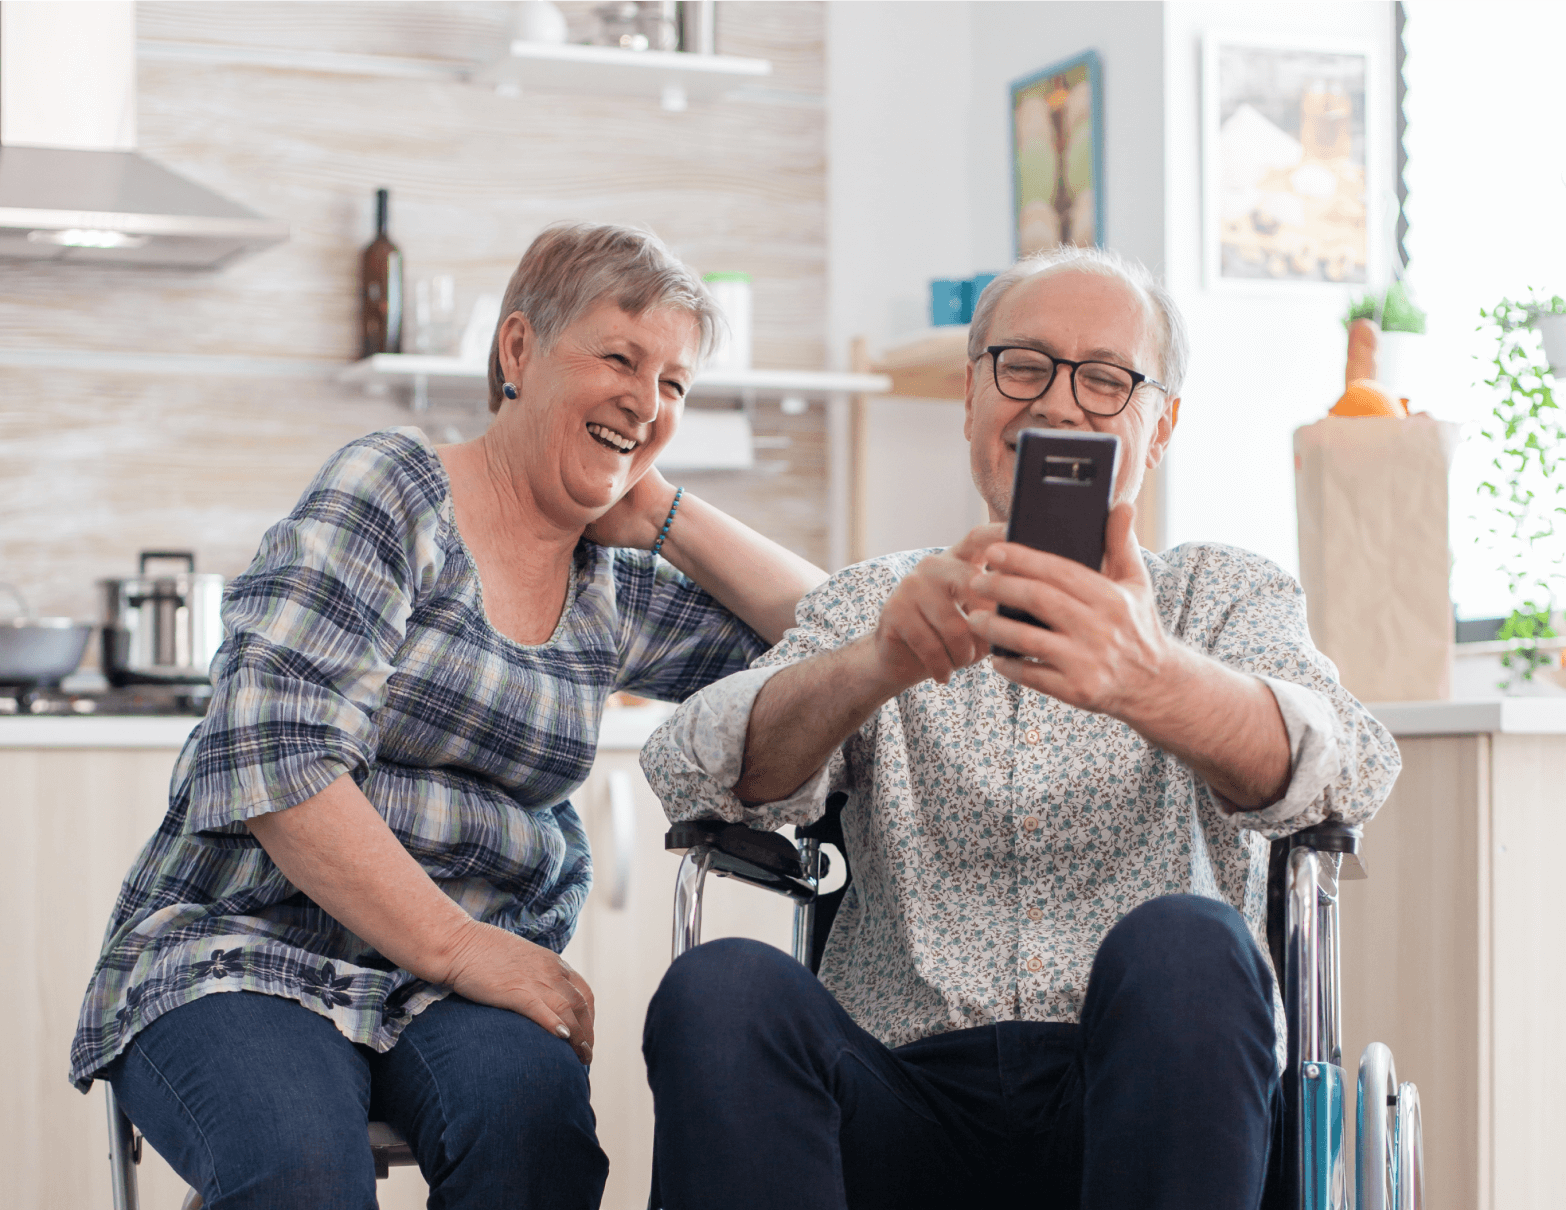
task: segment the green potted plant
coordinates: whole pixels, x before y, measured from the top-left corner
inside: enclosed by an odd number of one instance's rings
[[[1377,379],[1392,396],[1415,399],[1422,382],[1420,375],[1426,328],[1426,313],[1413,302],[1405,282],[1395,278],[1384,292],[1368,292],[1352,302],[1343,323],[1347,326],[1357,319],[1368,319],[1377,324],[1380,330],[1377,346]]]
[[[1547,354],[1540,333],[1566,317],[1566,299],[1531,294],[1519,300],[1504,299],[1481,313],[1497,343],[1485,384],[1496,392],[1496,400],[1480,434],[1492,443],[1492,478],[1480,484],[1480,491],[1498,503],[1498,515],[1490,528],[1515,605],[1496,637],[1511,644],[1500,661],[1508,674],[1500,687],[1516,689],[1534,681],[1537,670],[1555,661],[1551,653],[1539,650],[1538,640],[1555,637],[1554,611],[1559,592],[1566,586],[1566,424],[1553,394],[1552,358]]]

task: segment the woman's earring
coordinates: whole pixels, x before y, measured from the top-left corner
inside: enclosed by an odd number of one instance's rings
[[[516,400],[518,397],[518,392],[516,386],[509,382],[503,384],[502,391],[505,397],[510,400]]]

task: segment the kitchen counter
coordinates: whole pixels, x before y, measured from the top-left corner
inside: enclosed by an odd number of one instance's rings
[[[1494,700],[1396,702],[1367,704],[1371,713],[1397,737],[1488,734],[1534,735],[1566,735],[1566,697],[1541,697],[1502,697]]]
[[[1344,1054],[1351,1068],[1367,1041],[1383,1041],[1393,1049],[1399,1077],[1420,1086],[1430,1206],[1485,1210],[1542,1210],[1559,1204],[1559,1177],[1550,1159],[1566,1129],[1566,1039],[1557,1026],[1557,1007],[1566,996],[1566,966],[1555,960],[1566,925],[1566,908],[1559,894],[1559,856],[1566,843],[1566,696],[1534,696],[1480,700],[1379,703],[1368,707],[1397,737],[1403,769],[1384,807],[1365,827],[1363,847],[1370,878],[1341,886]]]
[[[200,720],[193,716],[106,715],[0,716],[0,748],[61,749],[179,749]],[[608,750],[639,750],[654,729],[672,712],[673,707],[662,702],[604,711],[598,748]]]
[[[1521,697],[1493,700],[1372,703],[1368,709],[1397,737],[1479,734],[1566,735],[1566,698]],[[85,716],[0,716],[0,748],[179,748],[200,719],[190,716]],[[638,750],[657,726],[672,713],[672,706],[662,703],[605,710],[598,747],[608,750]]]

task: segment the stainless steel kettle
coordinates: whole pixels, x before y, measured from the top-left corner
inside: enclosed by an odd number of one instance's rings
[[[139,576],[101,581],[106,593],[106,613],[103,631],[103,672],[115,687],[139,683],[208,684],[210,664],[223,638],[220,610],[225,579],[217,573],[196,573],[194,553],[183,551],[143,551],[139,557]],[[148,576],[149,561],[182,561],[186,569],[172,574]]]

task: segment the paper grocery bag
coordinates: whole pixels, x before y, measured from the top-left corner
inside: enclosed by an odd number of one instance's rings
[[[1375,417],[1329,417],[1294,432],[1294,451],[1301,579],[1307,598],[1308,621],[1315,643],[1337,666],[1344,686],[1362,701],[1432,700],[1449,697],[1454,637],[1453,615],[1449,597],[1448,474],[1460,427],[1422,414],[1403,419]]]

